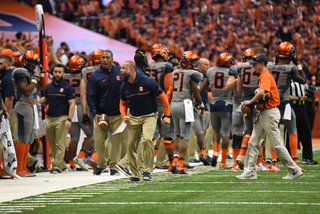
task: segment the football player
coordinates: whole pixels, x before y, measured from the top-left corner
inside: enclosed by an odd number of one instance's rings
[[[209,101],[210,103],[211,121],[214,132],[213,146],[214,152],[211,164],[214,168],[217,164],[218,154],[218,149],[219,145],[220,137],[222,137],[222,158],[220,168],[231,168],[226,163],[226,161],[228,150],[230,131],[231,127],[230,120],[232,109],[232,101],[231,99],[232,95],[232,91],[226,91],[226,83],[229,77],[229,68],[234,64],[234,60],[230,54],[226,52],[219,54],[217,63],[219,67],[213,67],[207,70],[207,77],[204,81],[201,87],[200,92],[201,93],[206,90],[209,85],[211,86],[212,97]]]

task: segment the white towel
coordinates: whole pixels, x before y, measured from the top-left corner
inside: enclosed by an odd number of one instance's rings
[[[77,105],[75,105],[75,108],[73,116],[71,119],[72,122],[78,122],[77,109]]]
[[[38,110],[37,105],[33,105],[34,111],[34,125],[33,129],[39,129],[39,125]]]
[[[291,120],[291,107],[290,103],[287,103],[285,107],[284,114],[282,119],[287,120]]]
[[[193,105],[192,101],[190,99],[186,99],[184,100],[185,114],[185,122],[194,122]]]

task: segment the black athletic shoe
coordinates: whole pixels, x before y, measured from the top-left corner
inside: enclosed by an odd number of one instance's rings
[[[140,179],[139,178],[131,177],[126,181],[129,182],[140,182]]]
[[[211,164],[214,168],[217,164],[217,162],[218,156],[214,156],[213,155]]]
[[[305,164],[316,165],[318,162],[312,159],[303,159],[302,163]]]
[[[210,166],[210,163],[207,159],[207,157],[201,154],[200,156],[200,160],[203,162],[204,166]]]
[[[143,175],[143,180],[147,181],[151,181],[151,174],[150,173],[144,172]]]
[[[121,167],[120,165],[116,164],[116,168],[122,173],[128,177],[132,176],[131,175],[130,171],[129,170],[129,169]]]
[[[105,171],[107,167],[103,168],[96,168],[94,172],[93,171],[93,175],[99,175],[104,171]]]
[[[38,166],[39,166],[39,162],[37,159],[34,164],[32,166],[28,167],[27,167],[32,174],[36,172],[37,172]]]
[[[156,169],[167,170],[168,170],[169,166],[165,165],[160,167],[155,167]]]

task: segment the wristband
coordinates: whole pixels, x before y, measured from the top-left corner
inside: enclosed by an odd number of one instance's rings
[[[45,76],[44,73],[40,73],[40,77],[44,77]]]
[[[49,46],[49,49],[52,49],[53,47],[54,46]]]
[[[4,112],[8,112],[8,110],[4,110]]]
[[[71,119],[69,118],[66,120],[71,122]]]
[[[205,107],[203,103],[203,101],[199,106],[200,108],[204,108]]]
[[[36,78],[32,78],[31,82],[35,83],[36,85],[37,83],[37,79]]]

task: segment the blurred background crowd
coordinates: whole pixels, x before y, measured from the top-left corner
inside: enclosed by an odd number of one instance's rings
[[[196,53],[201,57],[208,58],[212,66],[216,66],[216,61],[219,54],[226,51],[232,54],[237,62],[241,60],[241,53],[246,49],[252,47],[263,47],[267,50],[270,61],[274,61],[278,45],[282,42],[289,41],[294,45],[308,79],[313,81],[320,80],[320,65],[319,50],[320,40],[319,36],[320,16],[320,0],[240,0],[235,1],[229,0],[123,0],[19,0],[32,6],[38,3],[43,4],[45,11],[83,27],[148,51],[154,43],[164,44],[172,54],[178,57],[185,51],[190,50]],[[70,51],[66,45],[63,49],[59,49],[61,55],[71,56]],[[27,48],[33,44],[29,42],[22,47]]]

